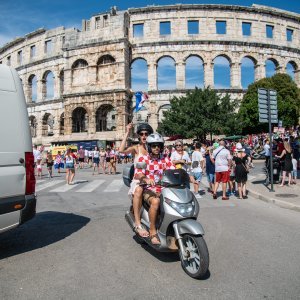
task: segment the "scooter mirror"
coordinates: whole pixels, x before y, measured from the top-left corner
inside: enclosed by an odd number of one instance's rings
[[[139,162],[136,164],[136,168],[139,169],[146,169],[147,165],[146,162]]]

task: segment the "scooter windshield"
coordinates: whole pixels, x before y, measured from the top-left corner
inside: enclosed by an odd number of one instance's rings
[[[160,184],[165,187],[177,187],[181,186],[184,187],[188,184],[189,180],[189,177],[187,173],[184,169],[177,169],[173,170],[165,170],[163,174],[161,179]]]

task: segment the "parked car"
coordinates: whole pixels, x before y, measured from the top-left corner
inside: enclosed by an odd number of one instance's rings
[[[12,68],[4,65],[0,65],[0,161],[0,233],[18,226],[34,217],[36,210],[36,203],[35,186],[36,182],[34,172],[34,161],[27,109],[21,81],[16,71]]]

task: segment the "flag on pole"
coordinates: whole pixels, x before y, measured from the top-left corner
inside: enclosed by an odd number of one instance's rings
[[[148,100],[149,98],[148,94],[144,92],[137,92],[135,93],[136,101],[136,105],[135,112],[137,112],[144,106],[144,102]]]

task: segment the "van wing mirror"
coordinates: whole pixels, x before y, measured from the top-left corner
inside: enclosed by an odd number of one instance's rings
[[[146,162],[139,162],[136,164],[136,168],[139,169],[144,169],[144,171],[147,167],[147,166]]]

